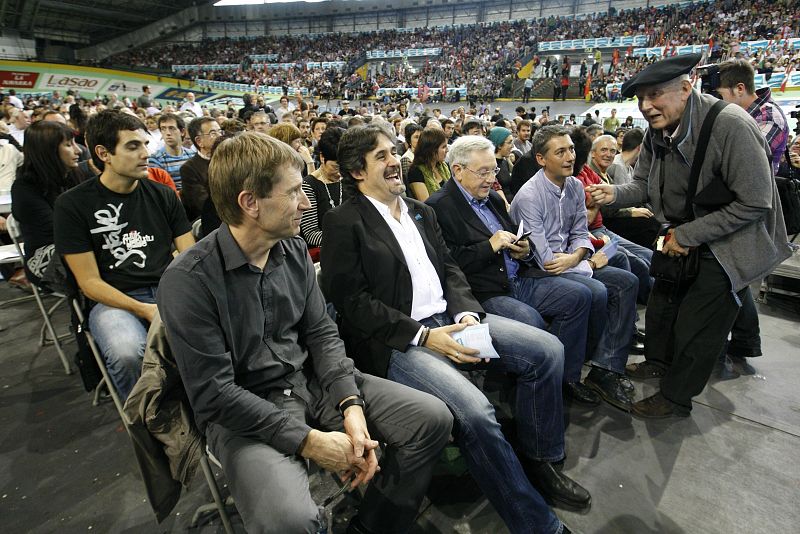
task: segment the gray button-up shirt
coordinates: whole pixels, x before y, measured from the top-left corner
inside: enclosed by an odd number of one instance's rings
[[[197,423],[202,432],[211,421],[239,434],[258,437],[281,452],[293,454],[311,429],[305,422],[291,417],[266,399],[272,392],[289,390],[309,404],[323,398],[336,406],[347,397],[358,394],[352,361],[347,357],[336,326],[326,312],[324,299],[316,281],[316,274],[301,238],[282,240],[272,248],[263,272],[249,263],[224,223],[219,229],[179,256],[164,273],[158,290],[158,306]]]

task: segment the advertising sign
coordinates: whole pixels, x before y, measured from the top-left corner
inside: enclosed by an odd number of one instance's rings
[[[72,89],[82,91],[100,91],[106,81],[105,78],[80,75],[52,74],[44,73],[38,83],[38,87],[45,89],[67,90]]]
[[[0,73],[0,86],[7,88],[20,88],[33,89],[38,78],[38,73],[9,71],[1,70]]]
[[[215,95],[215,93],[211,93],[201,92],[197,90],[170,87],[155,97],[156,99],[173,100],[181,101],[185,99],[188,93],[193,93],[195,96],[195,101],[199,102]]]
[[[149,85],[152,94],[156,94],[166,89],[169,86],[161,85],[156,85],[129,80],[115,79],[111,79],[103,90],[104,92],[111,93],[116,93],[120,96],[138,96],[142,94],[142,89],[143,85]]]

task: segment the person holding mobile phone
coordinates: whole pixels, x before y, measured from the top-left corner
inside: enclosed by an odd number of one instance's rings
[[[464,136],[453,142],[448,159],[455,177],[426,201],[434,209],[450,252],[465,274],[474,294],[486,311],[516,320],[550,332],[564,345],[565,359],[562,391],[566,397],[581,404],[596,405],[600,403],[599,395],[580,382],[581,368],[585,359],[591,296],[589,290],[558,277],[550,277],[533,262],[534,255],[529,240],[532,228],[522,225],[523,234],[519,235],[520,228],[507,212],[505,203],[491,187],[495,180],[495,148],[490,140],[478,136]]]

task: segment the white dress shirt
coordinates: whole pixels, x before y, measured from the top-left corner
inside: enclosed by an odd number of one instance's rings
[[[412,280],[412,307],[410,317],[418,321],[446,311],[447,307],[438,273],[428,257],[423,240],[417,227],[408,212],[408,205],[400,199],[400,220],[395,219],[388,206],[373,198],[365,195],[367,199],[371,202],[388,225],[401,248]],[[455,316],[453,321],[458,322],[466,315],[478,316],[471,312],[462,312]],[[412,341],[411,345],[417,345],[422,330],[421,328]]]

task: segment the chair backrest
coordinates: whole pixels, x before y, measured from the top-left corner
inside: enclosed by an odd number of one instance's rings
[[[11,214],[9,214],[6,220],[7,231],[12,239],[13,245],[6,245],[0,246],[0,264],[17,264],[24,261],[24,253],[23,244],[19,240],[21,236],[18,224]]]

